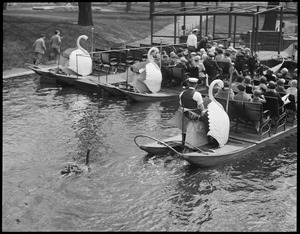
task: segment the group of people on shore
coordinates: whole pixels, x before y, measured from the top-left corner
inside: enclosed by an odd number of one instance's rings
[[[46,53],[47,47],[46,49],[46,44],[45,39],[46,41],[46,37],[44,34],[40,34],[42,35],[34,42],[33,46],[36,57],[34,60],[34,64],[37,65],[41,64],[43,59],[43,57]],[[59,57],[60,53],[61,43],[61,39],[64,38],[60,36],[60,31],[56,29],[54,34],[50,39],[50,43],[51,47],[50,56],[49,60],[53,60],[57,61]]]

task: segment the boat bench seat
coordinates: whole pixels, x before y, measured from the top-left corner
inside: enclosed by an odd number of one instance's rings
[[[278,129],[278,128],[283,127],[285,131],[285,129],[287,114],[285,106],[279,106],[278,100],[276,97],[272,97],[266,96],[265,95],[266,103],[263,104],[264,110],[269,110],[270,112],[270,116],[272,120],[272,124],[274,125],[274,133],[276,133]]]
[[[292,125],[296,123],[297,119],[297,104],[295,99],[295,95],[291,94],[288,97],[288,98],[290,102],[285,105],[286,113],[287,113],[287,117],[286,121],[287,123],[291,123]],[[278,92],[281,96],[282,97],[286,95],[286,93],[282,93]]]
[[[251,123],[255,131],[259,134],[260,138],[267,133],[268,133],[270,137],[271,125],[270,110],[264,110],[264,107],[262,103],[252,102],[247,102],[236,100],[229,100],[228,109],[228,114],[230,121],[234,123],[235,130],[238,131],[238,126],[243,123],[247,126]],[[216,98],[217,101],[226,109],[227,100],[223,98]]]
[[[174,66],[175,67],[171,67],[172,75],[172,80],[173,80],[178,84],[180,84],[185,81],[188,77],[188,75],[183,68]]]

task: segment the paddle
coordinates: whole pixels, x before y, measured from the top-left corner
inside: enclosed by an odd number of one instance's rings
[[[183,106],[184,106],[182,102],[182,145],[181,147],[182,151],[183,151],[185,143],[185,137],[186,135],[184,131],[184,107]]]
[[[60,62],[61,50],[61,45],[59,45],[59,51],[58,60],[58,64],[57,73],[59,73],[59,66]]]
[[[129,67],[130,66],[126,65],[127,68],[126,73],[126,91],[128,88],[128,71]]]
[[[228,113],[228,108],[229,102],[230,92],[231,88],[232,78],[234,67],[234,66],[233,64],[230,68],[230,73],[229,84],[229,88],[227,96],[226,105],[226,113]]]
[[[92,39],[91,48],[91,57],[93,60],[93,54],[94,40],[93,41],[94,33],[94,28],[92,28],[92,37],[91,41]]]
[[[160,49],[161,54],[160,63],[160,70],[162,66],[162,40],[163,40],[161,37],[160,42],[161,40]]]

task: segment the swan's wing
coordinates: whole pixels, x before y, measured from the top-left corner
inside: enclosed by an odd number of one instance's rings
[[[69,59],[68,68],[72,70],[78,74],[84,76],[86,76],[92,73],[92,61],[91,57],[86,55],[82,50],[78,49],[71,52]]]
[[[211,136],[217,140],[219,144],[220,147],[224,146],[224,144],[226,144],[228,140],[230,127],[230,123],[229,118],[223,107],[219,106],[217,102],[212,102],[208,104],[208,111],[209,127],[209,131],[207,135]]]
[[[150,62],[146,65],[146,76],[144,82],[152,93],[156,93],[156,92],[160,91],[161,87],[162,76],[161,73],[160,69],[157,69],[155,66],[155,65]]]

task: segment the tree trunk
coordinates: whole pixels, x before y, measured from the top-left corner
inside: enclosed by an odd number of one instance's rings
[[[125,10],[127,14],[131,9],[131,2],[126,2],[126,10]]]
[[[78,2],[79,13],[78,20],[78,25],[85,26],[93,26],[92,13],[91,2]]]
[[[151,19],[151,14],[155,12],[155,2],[152,0],[150,0],[150,14],[148,19]]]
[[[270,12],[266,12],[264,22],[262,29],[263,30],[268,30],[275,31],[277,18],[277,12],[273,11],[268,11]],[[279,2],[268,2],[268,3],[267,9],[274,8],[272,7],[279,6]]]
[[[181,2],[181,8],[185,7],[185,2]],[[186,11],[183,9],[181,9],[181,11]]]
[[[3,2],[3,10],[6,10],[7,8],[7,2]]]

